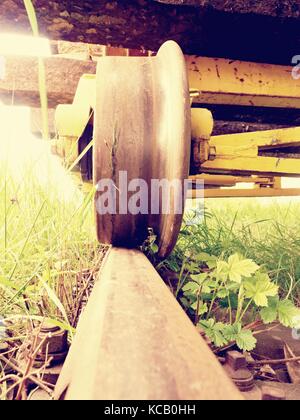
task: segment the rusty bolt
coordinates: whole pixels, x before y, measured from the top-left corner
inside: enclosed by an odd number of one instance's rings
[[[286,393],[282,390],[281,389],[266,385],[265,385],[263,386],[262,387],[262,400],[265,401],[277,401],[275,400],[281,401],[285,401],[286,399]]]
[[[226,362],[224,366],[225,370],[241,392],[247,392],[253,390],[255,384],[254,381],[254,377],[250,370],[247,368],[247,364],[246,357],[240,353],[236,351],[232,351],[227,353],[226,358]]]
[[[42,326],[41,327],[41,332],[44,333],[53,333],[59,331],[60,329],[59,327],[50,323],[44,322]]]
[[[36,356],[35,363],[35,367],[37,367],[44,363],[45,361],[50,359],[50,366],[54,366],[64,361],[67,355],[68,351],[68,333],[58,327],[48,323],[44,323],[40,329],[36,329],[37,337],[37,345],[41,345],[39,352]]]
[[[50,324],[44,324],[41,329],[39,334],[37,343],[38,345],[43,341],[41,348],[39,353],[44,354],[50,354],[48,355],[59,353],[64,353],[68,348],[68,333],[58,327],[54,326]]]

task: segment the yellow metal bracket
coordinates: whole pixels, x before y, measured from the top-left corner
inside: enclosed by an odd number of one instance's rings
[[[55,153],[65,159],[68,164],[72,164],[78,157],[78,147],[76,147],[79,139],[83,133],[91,117],[91,110],[93,110],[95,105],[95,75],[89,74],[84,74],[81,78],[79,82],[74,100],[72,104],[64,104],[57,107],[55,114],[55,124],[58,140],[55,146]]]
[[[223,198],[246,197],[285,197],[300,196],[300,188],[282,188],[281,182],[281,178],[275,177],[247,176],[214,175],[207,174],[201,174],[199,175],[191,176],[192,187],[189,193],[189,198],[202,198],[204,192],[196,189],[196,181],[199,180],[203,181],[205,198]]]
[[[209,144],[209,160],[201,164],[201,171],[205,173],[242,174],[257,174],[271,176],[300,176],[300,127],[284,129],[226,135],[211,137]]]

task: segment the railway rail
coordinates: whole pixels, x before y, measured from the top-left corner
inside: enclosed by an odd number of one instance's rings
[[[233,384],[217,360],[149,261],[140,251],[116,248],[111,248],[105,261],[87,306],[81,318],[75,339],[56,387],[55,399],[76,400],[202,400],[240,400],[244,398]]]

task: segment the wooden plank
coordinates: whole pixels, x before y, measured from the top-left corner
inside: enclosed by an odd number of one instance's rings
[[[6,56],[4,61],[5,65],[3,73],[4,77],[0,78],[0,99],[8,104],[15,103],[19,103],[34,107],[40,107],[38,76],[38,58]],[[56,56],[43,59],[45,63],[49,108],[55,108],[58,104],[71,103],[74,97],[80,77],[86,73],[96,73],[96,63],[92,61],[86,61],[64,58]]]
[[[87,307],[80,321],[75,339],[56,388],[56,399],[65,394],[66,400],[186,400],[214,400],[243,399],[221,366],[147,258],[140,251],[113,248],[107,257]]]

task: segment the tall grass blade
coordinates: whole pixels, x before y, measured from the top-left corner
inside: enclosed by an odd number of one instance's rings
[[[39,86],[40,98],[42,114],[42,133],[45,140],[49,140],[49,132],[48,109],[48,101],[46,81],[46,73],[44,60],[40,57],[38,57],[38,64]],[[23,0],[34,37],[39,37],[39,28],[38,24],[35,10],[31,0]]]

